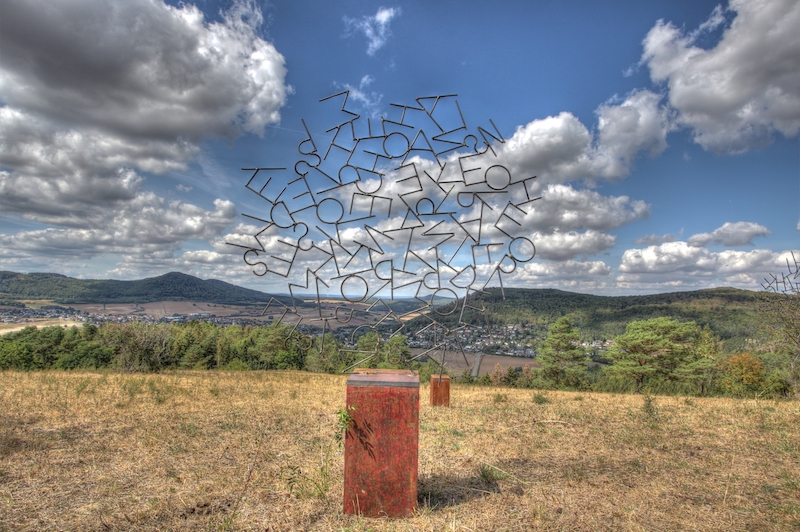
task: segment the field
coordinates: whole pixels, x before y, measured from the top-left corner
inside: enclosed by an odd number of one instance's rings
[[[68,328],[74,326],[79,327],[83,326],[83,322],[69,320],[53,319],[44,319],[40,320],[32,320],[28,322],[20,324],[16,323],[0,323],[0,335],[8,333],[20,331],[26,327],[33,326],[40,328],[55,326],[60,326],[63,328]]]
[[[337,410],[344,408],[346,377],[295,372],[207,372],[134,375],[110,373],[0,372],[0,530],[554,530],[798,530],[800,522],[800,402],[638,396],[538,391],[454,385],[451,391],[452,408],[433,408],[427,405],[427,385],[421,388],[419,468],[420,508],[414,517],[399,520],[373,519],[341,514],[343,455],[338,441]]]
[[[75,304],[69,305],[77,310],[91,313],[116,315],[145,314],[158,318],[175,315],[207,314],[222,317],[239,316],[263,321],[265,325],[280,319],[286,308],[274,303],[262,317],[266,305],[242,305],[220,304],[205,302],[171,301],[158,301],[138,304],[125,303],[105,304]],[[337,306],[343,305],[342,301],[324,300],[321,305],[323,316],[329,317],[328,328],[335,329],[343,325],[362,325],[375,323],[383,314],[377,311],[370,314],[363,312],[355,312],[351,320],[344,324],[334,319]],[[306,319],[306,323],[321,326],[315,320],[319,315],[319,311],[314,307],[298,307],[297,315]],[[286,319],[287,323],[293,324],[298,321],[296,316],[289,314]],[[352,304],[347,306],[362,310],[367,309],[366,305]],[[349,315],[344,311],[340,311],[340,316],[343,321]]]

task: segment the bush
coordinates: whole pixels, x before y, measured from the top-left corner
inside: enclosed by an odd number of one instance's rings
[[[114,352],[111,348],[102,346],[94,342],[82,342],[73,350],[65,352],[55,361],[54,367],[58,369],[95,369],[109,365],[113,358]]]
[[[723,370],[722,383],[723,387],[730,393],[736,396],[748,396],[756,394],[763,391],[764,380],[763,379],[763,363],[756,357],[749,353],[740,353],[742,354],[733,355],[724,361],[722,365]]]
[[[235,358],[220,368],[221,370],[226,371],[248,371],[251,369],[250,366],[238,358]]]

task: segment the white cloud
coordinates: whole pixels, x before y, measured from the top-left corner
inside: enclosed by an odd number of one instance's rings
[[[632,200],[627,196],[604,196],[593,190],[577,189],[571,185],[550,185],[542,192],[543,199],[534,204],[534,210],[526,220],[532,229],[548,233],[556,230],[567,231],[586,229],[597,231],[608,231],[649,216],[649,206],[641,200]]]
[[[557,261],[564,261],[582,255],[590,256],[606,250],[614,246],[616,238],[611,235],[592,230],[582,232],[571,231],[567,232],[556,231],[548,235],[534,234],[533,238],[536,248],[536,258]]]
[[[260,133],[266,124],[279,122],[279,108],[284,104],[289,88],[283,83],[286,71],[283,58],[272,45],[259,38],[254,29],[262,22],[257,6],[236,2],[220,22],[207,23],[199,9],[189,4],[177,8],[146,0],[134,0],[123,2],[78,0],[67,3],[8,0],[3,7],[4,26],[2,37],[3,61],[0,88],[6,106],[78,128],[88,127],[116,136],[174,142],[176,138],[201,139],[209,134],[230,135],[242,131]]]
[[[661,97],[649,91],[639,90],[631,93],[620,103],[610,100],[597,108],[598,124],[596,137],[571,113],[565,112],[520,126],[506,143],[496,146],[500,158],[507,163],[514,175],[524,176],[538,175],[544,182],[553,183],[584,179],[620,179],[629,173],[635,157],[643,151],[656,155],[666,148],[666,134],[672,128],[667,111],[659,105]]]
[[[391,8],[380,7],[374,16],[365,16],[359,19],[344,16],[343,18],[348,36],[352,32],[358,32],[363,33],[366,38],[368,43],[367,54],[371,56],[378,50],[384,46],[391,33],[389,26],[392,20],[400,15],[402,12],[399,7],[389,7]]]
[[[735,222],[737,223],[726,222],[720,227],[710,233],[702,233],[694,235],[688,238],[687,242],[690,246],[701,247],[705,246],[713,242],[729,247],[734,246],[753,245],[752,239],[756,237],[770,235],[773,233],[765,227],[759,224],[750,222]]]
[[[682,289],[697,288],[712,286],[738,286],[751,289],[757,288],[762,278],[769,272],[779,270],[789,252],[780,253],[762,249],[747,251],[726,250],[719,252],[714,252],[702,247],[691,246],[686,242],[671,242],[642,249],[631,249],[624,252],[618,271],[617,284],[620,288]]]
[[[6,251],[0,257],[33,258],[39,256],[67,256],[86,259],[109,253],[121,254],[132,259],[141,260],[148,258],[169,258],[179,249],[182,242],[191,239],[207,239],[217,235],[231,223],[236,213],[233,204],[226,200],[215,200],[213,212],[196,206],[177,201],[167,202],[151,193],[142,193],[124,206],[124,210],[109,218],[103,226],[88,228],[49,228],[40,230],[22,231],[12,236],[0,235],[0,247]]]
[[[216,199],[212,211],[184,202],[168,202],[145,189],[144,172],[155,174],[183,170],[200,155],[200,142],[211,137],[263,132],[265,126],[280,121],[280,111],[292,89],[285,82],[286,70],[283,57],[257,34],[263,16],[254,2],[237,0],[218,22],[207,22],[198,7],[182,4],[176,8],[157,1],[133,0],[124,2],[77,0],[59,3],[9,0],[3,4],[3,29],[0,38],[3,60],[0,66],[0,198],[1,212],[55,227],[0,236],[4,248],[16,250],[18,264],[38,255],[93,257],[111,253],[135,264],[146,259],[167,264],[186,240],[214,238],[232,223],[235,212],[232,202]],[[188,192],[192,187],[179,184],[178,190]]]
[[[797,135],[800,125],[800,40],[797,35],[800,24],[800,4],[794,0],[759,1],[755,0],[731,0],[729,9],[736,12],[736,17],[715,47],[708,50],[696,46],[696,39],[703,31],[719,26],[723,21],[723,15],[718,7],[698,31],[688,34],[668,22],[658,21],[643,41],[644,49],[641,62],[649,67],[652,81],[667,83],[669,104],[678,111],[677,123],[692,129],[695,141],[709,151],[737,153],[756,148],[770,142],[775,131],[789,137]]]

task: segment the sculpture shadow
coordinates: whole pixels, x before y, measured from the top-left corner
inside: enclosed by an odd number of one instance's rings
[[[467,502],[502,492],[499,485],[495,482],[486,482],[477,475],[439,474],[432,474],[419,477],[418,482],[418,503],[420,508],[427,508],[434,510],[455,506]]]

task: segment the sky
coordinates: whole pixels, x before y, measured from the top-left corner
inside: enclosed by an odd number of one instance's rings
[[[176,271],[269,292],[308,291],[348,294],[379,290],[381,281],[443,290],[462,296],[472,287],[497,286],[559,289],[604,295],[647,294],[729,286],[758,291],[765,275],[785,270],[787,258],[800,253],[800,1],[783,0],[566,2],[256,1],[237,0],[164,3],[158,0],[5,0],[0,7],[0,270],[57,273],[87,279],[139,279]],[[482,241],[466,225],[477,217],[485,230]],[[437,263],[448,280],[425,277]],[[343,152],[360,160],[341,171]],[[503,222],[504,205],[517,213]],[[256,173],[242,168],[285,168]],[[422,150],[421,130],[431,150]]]

